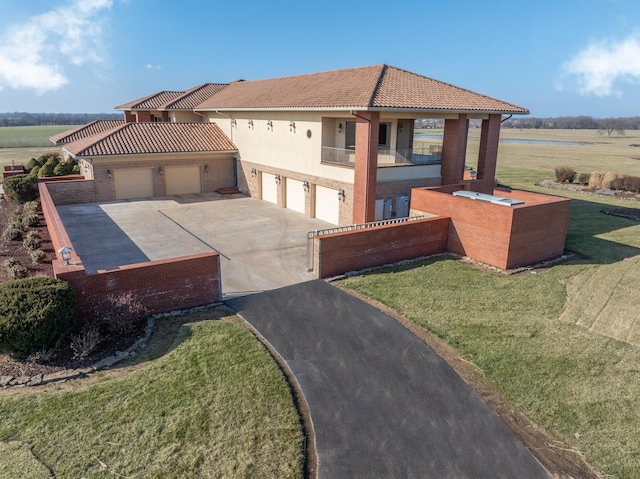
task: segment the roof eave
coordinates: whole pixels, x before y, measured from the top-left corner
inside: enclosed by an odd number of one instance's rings
[[[99,155],[82,154],[82,153],[75,154],[64,148],[61,148],[75,159],[94,159],[117,158],[124,158],[134,156],[138,157],[143,156],[160,156],[165,155],[188,154],[204,154],[221,153],[219,154],[228,153],[238,153],[238,149],[232,150],[214,150],[192,151],[179,151],[155,153],[133,153],[121,154]]]

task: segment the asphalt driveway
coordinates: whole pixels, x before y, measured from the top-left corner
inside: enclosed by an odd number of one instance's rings
[[[308,231],[335,226],[280,207],[270,203],[241,195],[224,196],[214,193],[206,193],[162,198],[86,204],[64,205],[57,207],[59,214],[76,251],[81,258],[87,271],[115,269],[122,265],[213,251],[220,253],[223,298],[278,288],[313,279],[313,274],[306,272],[306,239]]]

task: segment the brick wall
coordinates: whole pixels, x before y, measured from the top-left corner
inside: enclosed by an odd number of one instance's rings
[[[406,195],[410,198],[412,189],[414,188],[435,186],[440,184],[440,178],[418,178],[418,179],[391,181],[385,182],[377,182],[376,198],[392,198],[392,211],[395,213],[397,209],[396,201],[397,195]]]
[[[164,312],[213,303],[221,300],[221,288],[219,254],[213,252],[158,261],[122,266],[118,269],[87,274],[80,258],[73,250],[69,266],[61,259],[53,261],[54,277],[69,282],[78,296],[80,313],[92,313],[95,307],[106,300],[106,296],[122,294],[129,292],[152,313]],[[41,182],[39,186],[42,209],[55,252],[64,246],[73,247],[57,211],[49,189],[62,184]]]
[[[464,189],[462,185],[444,187],[412,190],[411,208],[414,213],[422,212],[451,218],[449,233],[448,250],[503,269],[509,269],[534,263],[559,256],[563,252],[568,225],[570,203],[568,199],[526,192],[495,190],[493,195],[524,200],[526,204],[509,207],[452,196],[452,191]]]
[[[54,204],[58,205],[71,204],[90,203],[96,201],[95,184],[94,180],[86,180],[82,177],[73,177],[76,179],[69,179],[69,177],[62,177],[58,178],[55,177],[51,178],[46,178],[39,180],[41,184],[46,182],[48,193],[51,197]]]
[[[350,271],[358,270],[368,267],[377,266],[404,260],[445,252],[447,247],[447,236],[449,224],[449,218],[428,218],[409,222],[319,236],[314,239],[314,274],[320,278],[327,278]]]

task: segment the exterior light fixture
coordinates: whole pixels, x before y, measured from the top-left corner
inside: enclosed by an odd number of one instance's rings
[[[107,170],[107,175],[109,180],[110,179],[112,178],[112,174],[111,170]]]
[[[273,123],[270,119],[269,121],[268,119],[267,124],[268,129],[272,130],[273,132]]]
[[[294,121],[290,121],[290,131],[295,132],[296,126]]]
[[[73,250],[69,247],[68,246],[64,246],[58,250],[58,252],[61,256],[63,261],[65,261],[65,265],[69,266],[70,264],[71,254]]]
[[[403,122],[399,121],[401,122],[398,122],[398,126],[399,132],[403,132]]]
[[[257,175],[257,170],[254,168],[252,168],[251,171],[251,175],[252,177],[256,177]]]
[[[278,174],[276,174],[275,177],[275,181],[278,185],[281,181],[281,176]]]
[[[253,125],[253,120],[248,120],[248,125],[249,129],[252,129],[254,124]]]
[[[338,133],[342,133],[343,129],[343,124],[341,123],[339,123],[338,128]]]
[[[162,166],[160,166],[159,168],[158,166],[158,171],[159,175],[163,175],[164,174],[164,170]]]
[[[210,172],[209,171],[209,167],[207,163],[204,167],[205,174],[206,173]]]
[[[303,189],[308,192],[310,188],[310,185],[308,181],[304,181],[303,184]]]
[[[337,194],[339,199],[339,200],[344,201],[345,199],[345,190],[343,189],[339,189]]]
[[[237,122],[236,119],[231,119],[231,127],[235,127],[237,126]]]

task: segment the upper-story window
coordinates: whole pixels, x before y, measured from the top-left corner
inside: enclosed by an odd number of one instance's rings
[[[379,123],[379,135],[378,146],[382,148],[389,148],[390,144],[391,128],[391,123]],[[345,149],[355,149],[356,139],[356,122],[346,122],[345,137]]]

